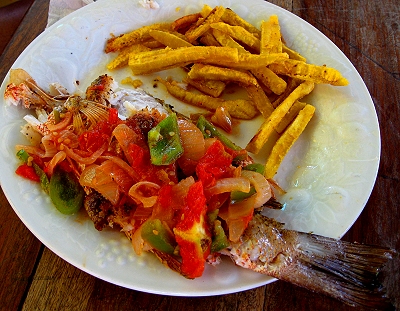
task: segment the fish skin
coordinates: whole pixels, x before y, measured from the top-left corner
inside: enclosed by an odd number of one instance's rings
[[[391,309],[391,303],[385,295],[385,291],[377,279],[378,274],[387,261],[391,259],[396,254],[395,250],[389,248],[348,242],[307,233],[284,229],[281,223],[257,213],[250,222],[248,227],[238,242],[232,243],[229,249],[229,254],[232,260],[239,266],[286,281],[313,291],[333,297],[351,306],[365,306],[377,309]]]

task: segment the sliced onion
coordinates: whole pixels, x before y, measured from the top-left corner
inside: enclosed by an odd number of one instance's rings
[[[77,148],[79,145],[79,139],[77,135],[73,132],[67,129],[65,130],[61,130],[60,132],[56,132],[59,134],[56,137],[58,143],[66,145],[70,148]]]
[[[133,233],[131,242],[134,250],[137,255],[141,255],[142,254],[144,245],[144,241],[141,235],[141,228],[142,228],[141,226]]]
[[[53,157],[58,151],[57,147],[51,135],[47,135],[43,137],[42,136],[41,144],[43,145],[45,152],[44,156],[42,157]]]
[[[121,168],[125,170],[129,175],[131,177],[136,181],[140,181],[140,177],[132,167],[126,162],[122,159],[116,156],[101,156],[100,159],[107,159],[112,161],[116,164]]]
[[[211,187],[206,188],[205,191],[206,196],[210,196],[222,193],[235,191],[239,191],[247,193],[250,191],[251,184],[249,179],[244,177],[231,177],[229,178],[224,178],[217,180],[215,185]]]
[[[130,189],[129,192],[129,196],[136,201],[138,201],[142,203],[144,207],[151,207],[156,203],[157,199],[157,195],[145,196],[140,188],[144,189],[149,192],[153,194],[156,189],[158,193],[158,191],[160,189],[160,185],[151,182],[145,181],[141,181],[143,182],[138,182],[133,185]]]
[[[47,165],[46,168],[46,173],[51,176],[53,173],[54,169],[56,166],[58,164],[63,161],[66,157],[66,153],[63,151],[59,151],[59,152],[54,155],[54,156]]]
[[[86,165],[93,164],[102,154],[107,148],[107,144],[102,144],[104,145],[97,150],[90,156],[85,158],[80,156],[67,146],[63,145],[63,150],[66,152],[67,156],[71,158],[80,164],[84,164]]]
[[[119,124],[113,131],[112,135],[115,137],[128,160],[130,164],[131,163],[133,162],[130,152],[128,152],[129,145],[133,143],[136,143],[136,138],[137,134],[129,127],[125,124]]]
[[[23,149],[24,150],[31,155],[35,155],[41,158],[44,158],[45,154],[45,151],[42,149],[41,148],[29,145],[16,145],[14,149],[18,151]]]
[[[230,115],[227,109],[226,108],[221,106],[216,109],[214,114],[211,117],[211,119],[212,123],[226,131],[226,132],[231,133],[232,131],[232,120]]]
[[[82,186],[86,186],[94,189],[102,195],[114,205],[118,203],[120,195],[119,187],[117,183],[113,180],[111,176],[104,171],[101,166],[94,164],[85,168],[82,173],[80,177],[79,181]]]
[[[271,186],[267,179],[261,174],[260,173],[248,170],[242,170],[241,175],[244,177],[249,179],[251,184],[253,185],[256,191],[255,197],[254,208],[256,208],[261,207],[263,205],[271,198],[272,194]]]
[[[52,132],[59,131],[65,128],[71,123],[72,117],[72,113],[70,112],[66,112],[64,117],[61,121],[56,124],[52,124],[51,122],[46,122],[46,125],[48,129]]]
[[[195,168],[197,164],[199,159],[204,155],[205,151],[205,141],[203,135],[196,125],[191,122],[186,120],[180,119],[178,122],[180,137],[182,146],[184,150],[182,156],[178,159],[178,163],[186,176],[191,175],[195,172]]]

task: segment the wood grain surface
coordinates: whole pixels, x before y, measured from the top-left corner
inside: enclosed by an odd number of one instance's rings
[[[21,222],[1,190],[0,195],[0,310],[172,310],[176,311],[213,310],[269,310],[273,311],[296,310],[364,310],[368,309],[349,307],[338,301],[280,281],[254,289],[229,295],[195,298],[173,297],[150,294],[127,289],[103,281],[81,271],[57,256],[41,244]],[[313,25],[333,41],[347,56],[362,76],[373,99],[380,124],[382,144],[381,159],[377,180],[369,201],[359,218],[343,239],[349,241],[384,245],[400,250],[400,194],[399,179],[400,123],[399,68],[400,8],[398,0],[275,0],[271,2],[292,12]],[[46,28],[49,1],[35,0],[18,23],[16,30],[8,29],[12,33],[0,58],[0,81],[2,81],[15,60],[27,45]],[[385,269],[386,280],[385,284],[395,307],[400,308],[400,261],[397,255]]]

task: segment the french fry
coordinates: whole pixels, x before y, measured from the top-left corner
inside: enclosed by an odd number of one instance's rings
[[[207,17],[198,20],[198,22],[185,33],[186,38],[187,36],[188,41],[192,43],[198,38],[210,29],[210,25],[214,23],[219,21],[225,10],[225,8],[221,6],[216,6],[210,13]]]
[[[282,42],[282,52],[286,53],[288,54],[290,59],[298,60],[299,61],[306,62],[306,58],[296,51],[293,50],[288,47],[284,44]]]
[[[227,8],[221,18],[222,21],[233,26],[239,26],[243,28],[255,36],[255,37],[260,38],[260,30],[256,27],[242,18],[236,13],[232,10],[228,8]]]
[[[252,75],[247,72],[233,69],[229,68],[225,68],[216,66],[200,64],[194,64],[191,69],[188,73],[188,78],[195,80],[216,80],[228,82],[233,82],[238,83],[244,85],[251,85],[258,86],[257,80]]]
[[[212,32],[209,29],[207,32],[202,35],[199,39],[200,42],[206,46],[221,46],[214,36]]]
[[[274,110],[274,108],[271,103],[269,99],[266,95],[263,89],[258,85],[247,85],[245,88],[247,92],[249,97],[254,103],[257,108],[263,116],[264,118],[268,118]]]
[[[183,33],[185,32],[194,24],[201,18],[201,14],[199,13],[196,13],[192,14],[186,15],[172,22],[171,26],[171,30],[177,31]]]
[[[259,39],[242,27],[240,26],[232,26],[223,22],[219,22],[211,24],[211,28],[216,29],[217,29],[226,33],[233,38],[245,44],[253,49],[256,53],[260,53],[260,39]]]
[[[200,91],[206,94],[216,98],[220,96],[224,90],[227,84],[222,81],[214,80],[194,80],[186,77],[185,82],[194,87]]]
[[[286,81],[281,78],[269,69],[267,67],[257,66],[257,68],[249,69],[252,73],[260,82],[274,93],[278,95],[282,94],[286,88]],[[252,54],[227,34],[217,29],[213,29],[214,36],[221,45],[229,47],[237,48],[239,52],[243,54],[246,53],[251,55]],[[257,61],[256,62],[259,66],[261,62]],[[246,69],[251,66],[246,65]],[[287,56],[285,53],[281,55]],[[247,60],[245,64],[249,64]]]
[[[285,53],[275,53],[263,55],[258,54],[244,53],[238,53],[238,60],[234,62],[228,61],[221,59],[218,65],[236,69],[251,70],[260,68],[265,67],[274,63],[281,59],[287,58],[289,56]]]
[[[239,53],[250,53],[241,45],[237,42],[230,36],[226,33],[217,29],[213,29],[212,33],[215,38],[221,46],[236,48],[237,48]]]
[[[261,23],[260,54],[271,53],[282,53],[282,45],[280,27],[277,15],[272,15],[268,21],[264,21]]]
[[[259,153],[274,131],[278,133],[278,139],[272,149],[265,166],[265,176],[269,179],[274,177],[284,157],[312,118],[315,108],[299,100],[312,91],[316,83],[327,83],[333,85],[347,85],[348,81],[335,69],[306,63],[306,58],[296,51],[287,46],[282,36],[278,17],[272,14],[268,20],[262,22],[259,29],[243,19],[230,9],[221,6],[211,7],[205,4],[200,12],[183,16],[171,23],[164,23],[145,26],[120,36],[111,38],[107,41],[105,51],[110,52],[121,51],[107,66],[111,70],[128,65],[134,75],[147,74],[181,66],[188,74],[182,81],[191,86],[187,89],[181,87],[177,81],[158,79],[172,96],[185,103],[213,111],[227,109],[227,114],[239,119],[251,119],[261,113],[264,121],[247,145],[246,150],[255,154]],[[247,99],[225,100],[222,96],[227,84],[232,82],[239,84],[247,93]],[[140,79],[126,81],[135,87],[141,83]]]
[[[348,85],[348,80],[342,76],[340,72],[336,69],[325,66],[326,65],[321,66],[310,64],[304,63],[304,62],[291,59],[282,59],[270,65],[269,68],[276,73],[279,74],[285,75],[303,80],[310,81],[317,83],[325,83],[337,86],[343,86]]]
[[[291,108],[289,109],[288,113],[284,116],[279,124],[276,128],[276,131],[280,134],[282,134],[286,128],[294,119],[298,114],[306,105],[306,103],[302,102],[298,101],[295,101]]]
[[[147,40],[146,40],[141,43],[142,45],[147,47],[151,49],[154,49],[165,48],[166,46],[160,42],[152,38]]]
[[[275,129],[292,106],[295,101],[303,97],[308,94],[313,90],[314,86],[313,82],[306,81],[301,84],[280,104],[264,122],[260,127],[257,132],[246,146],[246,150],[255,154],[257,154],[268,140],[270,136]]]
[[[293,78],[288,78],[288,80],[286,83],[286,88],[285,88],[283,93],[278,96],[273,102],[272,100],[272,105],[276,108],[289,94],[293,92],[296,87],[304,81],[301,81],[301,80]]]
[[[287,82],[276,74],[271,70],[267,67],[262,67],[251,70],[252,74],[264,85],[268,88],[274,93],[278,95],[282,94],[286,89],[287,87]]]
[[[251,119],[255,117],[258,113],[258,111],[251,101],[243,99],[231,100],[225,100],[221,98],[216,98],[203,94],[198,94],[190,92],[182,88],[175,83],[168,81],[159,78],[158,80],[166,87],[168,92],[173,96],[181,101],[197,107],[203,108],[214,111],[219,107],[225,107],[228,111],[231,116],[235,118],[242,119]]]
[[[224,47],[215,47],[193,46],[191,47],[186,47],[175,49],[152,50],[147,52],[132,54],[129,59],[129,66],[131,69],[133,74],[146,74],[150,73],[183,66],[194,62],[213,63],[218,63],[222,60],[234,63],[238,61],[238,53],[236,49]]]
[[[291,147],[302,133],[314,114],[316,108],[308,104],[305,105],[305,106],[299,113],[295,119],[288,127],[283,134],[279,137],[277,141],[273,147],[265,165],[265,169],[264,176],[268,179],[272,179],[277,172],[280,165],[283,159]]]
[[[152,37],[156,40],[161,43],[165,46],[172,48],[188,47],[193,46],[192,44],[187,41],[186,41],[184,36],[179,36],[179,33],[171,33],[166,31],[156,30],[151,30],[149,33],[151,37]]]
[[[107,66],[108,70],[112,70],[123,67],[128,65],[129,58],[130,54],[142,52],[151,50],[147,47],[141,44],[134,44],[136,45],[129,46],[120,50],[120,51],[116,58],[113,59]]]
[[[147,26],[144,26],[128,33],[123,34],[117,37],[113,37],[109,39],[106,43],[105,51],[106,53],[118,51],[125,47],[126,47],[151,39],[149,32],[152,30],[166,30],[171,28],[171,23],[158,23]]]

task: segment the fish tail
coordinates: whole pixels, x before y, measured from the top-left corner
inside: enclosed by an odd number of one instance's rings
[[[366,306],[371,308],[388,310],[392,308],[390,301],[385,295],[385,290],[378,280],[379,273],[384,264],[394,255],[395,251],[385,247],[373,246],[343,241],[305,233],[298,233],[297,248],[299,253],[292,267],[277,277],[290,282],[328,295],[338,299],[347,304],[354,306]]]

